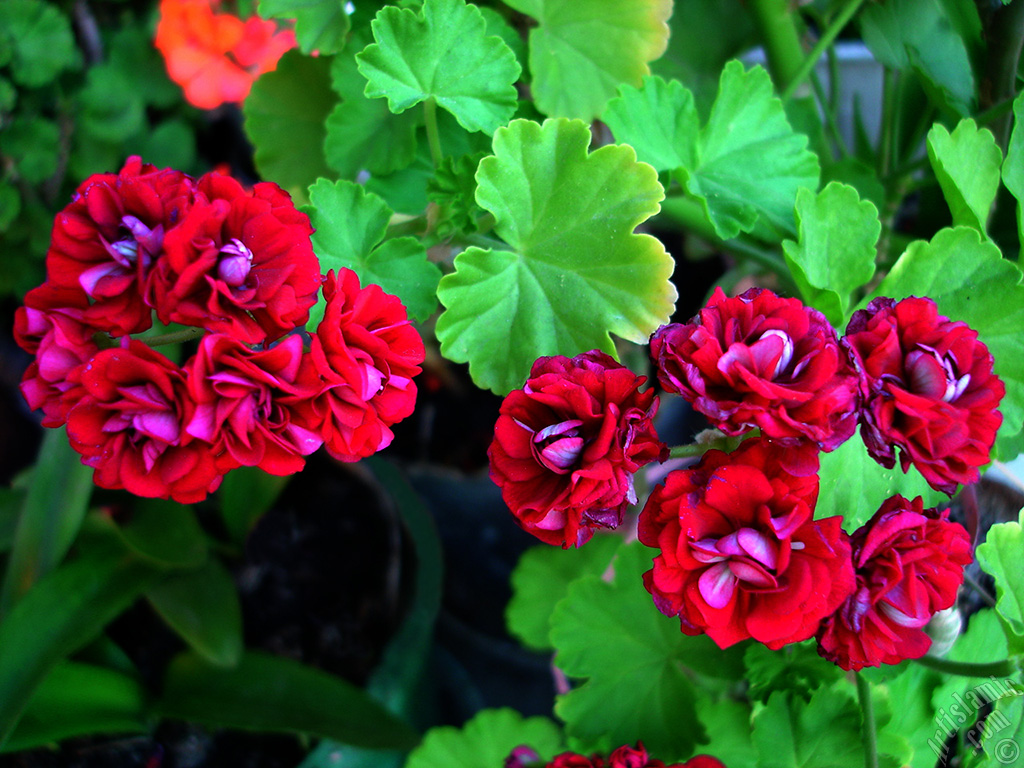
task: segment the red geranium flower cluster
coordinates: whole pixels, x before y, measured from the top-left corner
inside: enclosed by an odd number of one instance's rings
[[[977,481],[979,467],[987,463],[1001,419],[997,408],[1006,388],[993,372],[993,358],[968,325],[940,316],[932,299],[912,297],[899,302],[886,298],[876,299],[852,318],[841,341],[823,316],[795,299],[783,299],[766,290],[755,288],[729,299],[718,288],[709,303],[690,323],[665,325],[651,337],[651,353],[661,385],[669,392],[681,394],[718,429],[735,436],[758,427],[763,435],[786,445],[808,442],[830,452],[852,435],[858,421],[870,455],[886,467],[894,467],[897,446],[904,472],[913,463],[932,487],[952,495],[958,484]]]
[[[505,761],[505,768],[567,768],[726,768],[724,764],[716,758],[705,755],[695,756],[684,762],[667,765],[664,761],[650,757],[641,741],[634,747],[624,745],[616,749],[606,757],[597,753],[589,756],[571,752],[562,753],[545,763],[533,749],[525,746],[516,747]]]
[[[192,504],[216,489],[225,473],[238,466],[256,466],[280,476],[301,470],[306,456],[325,444],[330,455],[348,462],[371,454],[391,443],[390,426],[412,412],[417,391],[412,381],[424,356],[424,347],[399,300],[374,286],[361,287],[354,272],[326,275],[326,312],[308,351],[295,331],[305,325],[324,280],[311,245],[309,220],[277,185],[260,182],[249,192],[231,178],[211,172],[197,180],[172,169],[159,170],[133,156],[117,174],[96,174],[81,184],[69,205],[56,216],[47,262],[47,282],[28,293],[14,320],[16,341],[36,358],[23,377],[22,390],[31,407],[43,409],[45,426],[67,425],[69,438],[100,486]],[[180,366],[152,349],[140,335],[152,326],[154,313],[161,322],[190,326],[201,339],[195,354]]]
[[[626,505],[638,502],[633,486],[633,474],[646,463],[667,458],[667,447],[657,438],[652,421],[659,402],[651,389],[639,391],[646,379],[636,375],[604,353],[594,350],[570,359],[562,356],[538,358],[524,387],[509,394],[502,404],[489,453],[491,478],[501,487],[503,498],[520,526],[545,542],[567,547],[584,545],[597,527],[614,528],[620,524]]]

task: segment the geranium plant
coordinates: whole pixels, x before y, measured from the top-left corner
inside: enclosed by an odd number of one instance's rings
[[[48,434],[34,470],[4,495],[6,571],[0,598],[0,750],[17,751],[87,734],[146,732],[165,719],[306,735],[304,766],[662,768],[1016,765],[1023,745],[1024,517],[982,524],[976,491],[988,467],[1024,452],[1024,288],[1018,258],[1024,231],[1024,94],[1018,93],[1024,0],[815,0],[798,6],[779,0],[405,0],[399,2],[159,0],[113,12],[112,3],[12,0],[0,5],[0,243],[14,339],[27,356],[19,390]],[[441,724],[421,697],[439,601],[437,540],[424,510],[393,465],[373,458],[370,472],[390,493],[416,550],[416,582],[406,617],[365,686],[245,645],[232,560],[286,483],[322,448],[339,471],[389,448],[423,391],[457,375],[500,398],[480,460],[501,497],[507,533],[537,538],[513,572],[508,631],[550,662],[558,695],[544,718],[493,705],[462,724]],[[117,653],[106,626],[142,596],[186,647],[150,682]],[[195,127],[240,115],[256,176],[206,166],[193,149]],[[877,76],[878,99],[853,95],[841,53],[854,48]],[[674,429],[668,414],[687,414],[701,430]],[[964,596],[974,589],[988,605],[967,615]],[[964,573],[976,559],[995,589]]]

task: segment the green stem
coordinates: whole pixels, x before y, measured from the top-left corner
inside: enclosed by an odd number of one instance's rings
[[[800,70],[804,59],[804,55],[796,22],[796,14],[790,10],[789,0],[751,0],[749,6],[766,52],[769,67],[778,90],[787,89]]]
[[[865,768],[878,768],[879,764],[877,752],[877,736],[873,702],[871,696],[871,686],[867,679],[859,673],[855,673],[859,703],[862,711],[862,740],[865,756]]]
[[[1018,666],[1011,658],[996,662],[964,662],[929,656],[924,656],[914,660],[920,665],[940,672],[967,677],[1008,677],[1018,672]]]
[[[987,87],[981,94],[981,107],[990,108],[1007,98],[1014,96],[1019,61],[1024,40],[1024,4],[1018,0],[993,12],[985,30],[986,34],[988,55],[986,63]],[[1005,150],[1009,136],[1011,120],[1009,114],[1001,114],[990,126],[999,146]]]
[[[865,0],[851,0],[838,14],[815,45],[803,60],[784,90],[781,97],[783,101],[788,101],[800,85],[807,77],[816,64],[818,60],[831,45],[862,5]],[[836,88],[834,81],[831,87]]]
[[[437,116],[437,105],[435,99],[431,98],[424,102],[425,123],[427,138],[433,166],[437,169],[443,157],[438,127]]]
[[[185,342],[202,337],[205,333],[205,330],[201,328],[187,328],[185,329],[151,337],[141,337],[139,338],[151,347]]]
[[[747,435],[741,436],[732,436],[722,435],[714,439],[702,440],[698,435],[698,442],[690,444],[671,446],[669,457],[671,459],[700,457],[709,450],[720,450],[726,452],[730,452],[738,446]]]

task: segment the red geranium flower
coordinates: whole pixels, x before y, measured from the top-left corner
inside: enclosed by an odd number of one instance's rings
[[[70,372],[90,359],[99,348],[92,338],[96,330],[82,321],[90,304],[83,290],[77,287],[59,288],[48,282],[26,293],[24,306],[18,308],[15,314],[14,338],[25,351],[36,355],[22,377],[21,390],[31,409],[43,409],[43,427],[59,427],[65,423],[67,411],[74,405],[80,392],[69,379]]]
[[[958,484],[978,481],[980,466],[987,464],[1002,417],[997,408],[1006,388],[1000,379],[993,374],[993,358],[975,332],[962,322],[953,322],[938,313],[934,300],[912,296],[897,303],[892,298],[878,298],[852,316],[843,342],[851,351],[859,373],[864,400],[860,431],[871,456],[888,469],[895,465],[895,447],[900,447],[900,464],[905,473],[912,462],[932,487],[952,495]]]
[[[418,374],[425,355],[422,339],[408,320],[405,308],[398,298],[371,284],[360,289],[359,277],[351,270],[343,269],[336,279],[333,271],[328,274],[323,290],[327,304],[324,316],[312,340],[311,357],[323,381],[322,390],[311,404],[314,416],[310,419],[318,424],[328,453],[342,461],[356,461],[386,447],[394,439],[390,427],[414,411],[417,390],[412,378]]]
[[[581,754],[570,752],[562,753],[551,760],[544,768],[725,768],[724,764],[715,758],[705,755],[698,755],[683,763],[677,763],[667,766],[662,760],[650,757],[641,741],[635,748],[627,745],[619,747],[606,758],[599,754],[593,754],[589,758]],[[522,763],[514,764],[512,768],[518,768]],[[510,768],[508,761],[506,761],[506,768]]]
[[[639,538],[645,545],[661,549],[651,570],[644,574],[644,583],[662,613],[680,618],[682,632],[689,635],[707,633],[722,649],[751,636],[773,649],[811,637],[824,617],[832,613],[854,588],[849,544],[838,517],[812,519],[818,492],[818,475],[806,471],[808,459],[768,439],[748,439],[732,454],[710,449],[693,469],[671,472],[665,484],[654,490],[639,518]]]
[[[224,103],[240,103],[247,97],[254,82],[262,73],[274,70],[281,56],[297,44],[292,30],[279,30],[276,23],[254,17],[244,21],[230,14],[214,12],[220,8],[220,0],[161,0],[155,45],[163,54],[170,79],[182,86],[186,99],[195,106],[204,109],[213,109]]]
[[[706,307],[688,324],[669,324],[659,329],[651,339],[651,356],[665,391],[681,394],[719,429],[730,435],[740,435],[757,426],[764,435],[788,444],[808,440],[826,452],[834,449],[852,435],[856,427],[857,393],[856,377],[832,327],[821,313],[802,304],[798,299],[782,299],[770,291],[753,287],[737,298],[728,298],[718,287]]]
[[[306,215],[296,210],[289,195],[274,183],[257,183],[250,194],[233,178],[209,172],[196,183],[196,201],[184,220],[165,236],[166,255],[155,266],[150,283],[151,301],[162,323],[175,322],[229,334],[248,344],[274,341],[308,320],[309,310],[314,303],[322,280],[310,239],[313,230]]]
[[[864,667],[898,663],[904,660],[924,656],[932,643],[923,629],[934,613],[952,605],[963,578],[963,567],[972,561],[971,545],[965,529],[934,509],[923,510],[923,500],[918,496],[912,502],[898,495],[887,500],[873,517],[853,534],[851,541],[856,578],[856,589],[835,612],[823,622],[817,634],[819,654],[846,670],[858,670]]]
[[[491,479],[501,487],[504,500],[521,527],[547,543],[579,547],[591,538],[595,527],[617,527],[626,506],[637,501],[633,486],[633,474],[648,462],[667,459],[668,448],[658,439],[652,421],[659,402],[651,389],[639,392],[646,378],[636,375],[604,353],[594,350],[571,359],[561,356],[538,358],[523,389],[511,391],[502,404],[489,452]]]
[[[215,455],[209,444],[194,439],[183,430],[189,418],[189,404],[183,372],[179,367],[140,341],[132,340],[126,347],[101,351],[89,362],[70,371],[69,379],[83,388],[82,396],[67,415],[67,428],[72,447],[83,456],[82,463],[94,468],[94,483],[103,488],[127,490],[139,496],[167,498],[186,504],[198,502],[218,487],[222,477],[216,466]]]
[[[158,169],[133,155],[118,174],[98,174],[91,176],[79,186],[71,202],[55,218],[50,247],[46,257],[48,280],[60,288],[81,288],[93,303],[84,317],[91,326],[118,336],[144,331],[152,325],[151,308],[144,300],[144,288],[154,264],[162,257],[165,233],[180,221],[192,202],[193,182],[187,175],[172,169]]]
[[[221,471],[240,466],[256,466],[273,475],[287,475],[301,470],[305,463],[304,457],[318,449],[323,441],[301,414],[307,410],[291,407],[317,395],[320,390],[320,380],[303,348],[302,338],[294,334],[270,349],[254,351],[232,337],[220,333],[203,337],[197,353],[187,364],[188,392],[196,407],[185,429],[188,433],[213,445],[215,453],[222,456]]]

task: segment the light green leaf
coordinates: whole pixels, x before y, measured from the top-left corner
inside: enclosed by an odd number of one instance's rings
[[[1024,652],[1024,558],[1020,557],[1024,549],[1024,511],[1021,511],[1019,521],[996,524],[989,529],[984,543],[978,547],[976,554],[980,565],[995,579],[997,595],[996,611],[1003,622],[1011,652],[1016,653]]]
[[[951,135],[940,123],[934,124],[927,136],[928,157],[952,214],[954,225],[970,226],[984,235],[990,211],[998,190],[1002,153],[989,129],[979,129],[973,119],[961,120]]]
[[[303,53],[309,54],[316,51],[321,55],[333,54],[344,48],[346,36],[350,26],[349,16],[344,9],[344,0],[260,0],[258,13],[265,18],[294,19],[296,39]]]
[[[929,297],[936,301],[940,313],[954,321],[963,321],[976,330],[994,358],[994,370],[1006,386],[1007,394],[999,406],[1004,419],[999,436],[1012,436],[1019,432],[1024,424],[1024,341],[1024,289],[1021,271],[1015,264],[1003,259],[996,245],[983,241],[977,230],[960,227],[939,231],[930,242],[918,241],[911,244],[872,296],[887,296],[898,300],[911,295]]]
[[[297,51],[290,51],[281,58],[276,69],[263,75],[257,80],[243,106],[246,132],[255,147],[255,162],[261,176],[279,184],[300,200],[305,199],[306,188],[321,176],[328,177],[332,175],[323,154],[325,135],[324,122],[338,99],[331,87],[329,57],[305,57]]]
[[[561,736],[556,725],[544,717],[523,718],[517,711],[506,708],[482,710],[461,728],[445,726],[430,729],[421,743],[409,756],[404,768],[480,768],[484,766],[501,766],[515,747],[522,745],[530,746],[546,761],[561,750]]]
[[[659,77],[651,76],[644,78],[639,90],[628,85],[620,87],[620,95],[609,102],[602,118],[611,130],[617,142],[633,146],[640,160],[651,164],[659,171],[670,171],[682,167],[693,168],[697,161],[696,154],[700,128],[699,118],[692,93],[676,80],[666,81]]]
[[[643,76],[649,74],[648,64],[662,55],[666,49],[669,35],[668,20],[672,12],[672,0],[509,0],[508,5],[535,18],[539,24],[529,34],[529,67],[532,77],[532,90],[537,108],[546,116],[578,118],[590,121],[604,112],[605,105],[622,83],[639,86]]]
[[[405,722],[392,715],[358,687],[342,679],[290,659],[257,652],[247,652],[233,669],[213,666],[192,654],[182,654],[173,660],[167,672],[161,696],[152,706],[158,716],[189,720],[216,726],[262,731],[307,733],[355,745],[377,748],[410,748],[418,742],[418,736]]]
[[[872,4],[864,8],[859,17],[864,41],[878,61],[890,68],[916,70],[930,89],[953,110],[965,117],[970,112],[974,100],[975,84],[967,47],[939,0],[889,0],[885,3]]]
[[[555,663],[568,677],[587,680],[557,700],[555,711],[566,723],[566,733],[595,749],[608,749],[641,739],[652,754],[670,760],[688,755],[707,737],[696,718],[696,702],[713,690],[743,676],[742,645],[722,651],[705,635],[689,637],[680,632],[678,620],[661,615],[643,586],[642,573],[650,567],[653,551],[638,542],[622,547],[614,563],[615,577],[611,584],[595,574],[572,581],[565,598],[557,604],[551,619],[551,641],[557,649]]]
[[[11,752],[50,745],[67,738],[86,735],[136,733],[145,732],[148,725],[145,710],[146,694],[141,684],[134,678],[119,672],[87,664],[65,662],[56,666],[37,688],[11,737],[0,751]]]
[[[241,607],[232,576],[218,560],[211,558],[199,569],[173,573],[155,585],[146,593],[146,597],[157,612],[193,649],[211,663],[221,666],[232,666],[237,663],[243,651]]]
[[[932,694],[945,676],[916,663],[904,663],[899,674],[884,681],[884,687],[888,690],[890,701],[898,703],[893,709],[893,716],[887,725],[887,731],[905,736],[913,752],[909,765],[913,768],[935,768],[936,756],[928,740],[941,745],[943,739],[941,735],[936,738],[935,712],[932,706]]]
[[[1007,148],[1007,155],[1002,167],[1002,180],[1004,184],[1017,200],[1017,215],[1018,233],[1020,242],[1024,244],[1024,91],[1013,102],[1014,125]]]
[[[533,547],[523,554],[512,575],[513,594],[506,609],[506,618],[509,630],[527,646],[536,650],[548,650],[552,648],[549,636],[551,615],[559,601],[564,597],[570,585],[576,578],[587,575],[600,575],[608,565],[621,544],[621,537],[614,535],[597,535],[584,547],[564,550],[546,545]]]
[[[430,98],[453,115],[466,130],[491,133],[510,119],[515,111],[517,94],[514,85],[521,72],[513,53],[498,36],[487,36],[485,19],[477,8],[460,0],[425,0],[420,12],[390,6],[382,9],[372,23],[375,42],[357,55],[359,70],[367,79],[366,96],[373,98],[386,97],[392,112],[399,113]]]
[[[443,277],[437,295],[446,309],[436,324],[442,354],[457,362],[467,362],[478,385],[502,394],[521,386],[537,356],[561,354],[570,357],[595,348],[614,354],[610,332],[639,344],[670,317],[677,293],[669,280],[674,263],[657,238],[632,233],[635,227],[657,212],[664,193],[651,166],[637,162],[634,151],[627,146],[606,146],[588,154],[590,131],[583,122],[560,119],[539,124],[521,119],[495,133],[494,156],[482,159],[477,174],[477,202],[496,216],[495,230],[509,245],[509,250],[468,249],[455,259],[456,272]]]
[[[854,187],[832,182],[816,196],[810,189],[802,188],[797,192],[796,215],[799,242],[785,240],[783,247],[786,261],[806,303],[822,311],[833,325],[841,327],[847,318],[852,293],[871,279],[875,271],[875,248],[881,228],[877,210],[873,203],[861,200]]]
[[[10,68],[12,79],[20,85],[31,88],[41,87],[55,79],[62,70],[79,68],[81,58],[73,36],[69,16],[64,14],[53,4],[39,0],[4,0],[0,5],[0,35],[10,47]]]
[[[392,213],[383,200],[353,182],[341,181],[333,183],[321,178],[310,190],[311,205],[305,208],[316,231],[311,238],[323,272],[345,268],[353,269],[359,276],[361,285],[376,284],[402,300],[412,316],[423,320],[436,309],[436,288],[441,275],[439,267],[428,261],[424,245],[414,237],[402,237],[382,242]],[[311,313],[310,328],[314,327],[322,315],[322,306]]]
[[[985,720],[980,741],[983,752],[979,755],[976,751],[971,753],[976,759],[968,764],[973,768],[1003,768],[1020,763],[1024,738],[1024,692],[1019,681],[1012,689],[996,701],[994,709]],[[975,743],[970,743],[972,748],[976,747]]]
[[[839,515],[843,515],[843,528],[851,534],[871,518],[884,501],[897,493],[909,499],[922,496],[925,508],[934,507],[948,497],[931,488],[917,469],[911,466],[906,475],[896,466],[888,470],[872,459],[859,435],[855,435],[833,452],[820,455],[819,494],[814,516],[819,519]]]
[[[759,755],[758,768],[859,768],[865,764],[860,734],[860,713],[851,698],[831,688],[823,687],[816,691],[809,702],[781,691],[773,694],[764,708],[755,713],[753,720],[753,739]]]
[[[739,61],[732,61],[722,71],[718,95],[707,123],[701,132],[696,167],[682,169],[681,178],[687,191],[699,199],[720,238],[727,239],[752,230],[760,222],[781,233],[795,233],[793,211],[798,190],[803,186],[816,191],[819,180],[818,158],[807,148],[807,137],[795,132],[788,122],[781,101],[773,95],[771,78],[760,65],[747,71]]]

